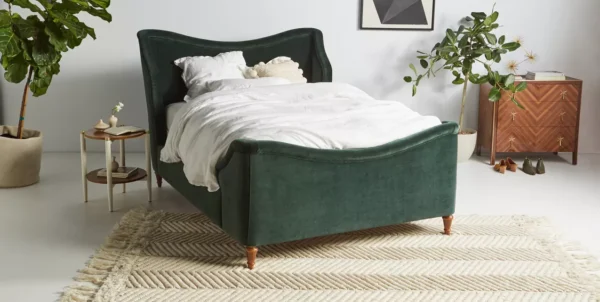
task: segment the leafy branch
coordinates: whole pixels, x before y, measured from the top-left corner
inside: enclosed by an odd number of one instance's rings
[[[463,94],[460,119],[459,123],[461,131],[464,131],[463,124],[466,100],[466,94],[468,83],[479,84],[489,83],[492,87],[488,97],[491,102],[499,101],[503,91],[509,92],[511,100],[521,108],[525,109],[516,99],[517,93],[526,90],[527,86],[526,82],[515,83],[516,78],[514,74],[503,75],[492,69],[493,64],[501,62],[502,56],[520,48],[521,44],[517,42],[506,42],[506,36],[497,37],[493,32],[501,26],[497,22],[500,13],[493,9],[489,16],[482,12],[475,12],[464,18],[463,23],[457,30],[447,29],[444,39],[435,45],[429,53],[418,51],[419,66],[424,70],[421,74],[413,63],[409,65],[415,76],[404,76],[405,82],[413,84],[412,93],[415,97],[420,82],[425,78],[435,77],[441,70],[449,70],[455,78],[452,83],[456,85],[463,85]],[[472,72],[475,64],[482,64],[486,71],[485,75]]]
[[[95,30],[79,20],[77,15],[83,12],[110,22],[112,21],[112,16],[106,11],[110,4],[110,0],[36,0],[2,0],[8,4],[8,10],[0,10],[0,44],[1,64],[5,71],[4,78],[8,81],[14,83],[20,83],[27,77],[26,88],[23,98],[19,127],[19,134],[21,133],[27,96],[27,87],[31,90],[34,96],[40,96],[46,93],[52,81],[53,76],[60,72],[60,62],[63,53],[80,45],[84,39],[89,36],[96,40]],[[24,18],[12,10],[13,5],[29,10],[32,14]]]

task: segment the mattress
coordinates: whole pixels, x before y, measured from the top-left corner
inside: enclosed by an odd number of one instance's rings
[[[161,152],[161,161],[168,163],[183,162],[185,174],[191,185],[207,187],[209,192],[216,192],[219,188],[217,177],[216,164],[226,153],[233,141],[239,139],[262,141],[272,141],[316,149],[338,150],[368,148],[383,145],[441,124],[437,117],[420,115],[399,102],[376,100],[358,88],[345,83],[314,83],[256,87],[212,92],[201,95],[188,102],[177,115],[170,126],[166,143]]]
[[[175,119],[177,113],[180,109],[186,105],[186,102],[178,102],[168,105],[166,108],[166,113],[167,129],[170,129],[172,124]]]

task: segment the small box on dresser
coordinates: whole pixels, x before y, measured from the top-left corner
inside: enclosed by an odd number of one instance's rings
[[[526,109],[521,109],[510,100],[510,92],[502,92],[502,98],[497,102],[489,102],[488,96],[492,86],[488,84],[481,85],[480,90],[479,115],[479,124],[477,148],[477,154],[481,155],[482,151],[490,152],[490,163],[495,165],[496,153],[543,152],[573,152],[573,164],[577,165],[581,100],[583,81],[569,77],[564,81],[527,81],[529,87],[524,91],[517,94],[517,99]]]

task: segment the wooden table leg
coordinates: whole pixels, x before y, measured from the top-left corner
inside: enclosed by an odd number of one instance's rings
[[[574,153],[573,151],[572,158],[572,163],[573,165],[577,165],[578,163],[578,153],[576,150]]]
[[[150,136],[148,130],[145,136],[145,150],[146,162],[147,178],[148,200],[150,202],[152,202],[152,169],[151,165],[150,148]]]
[[[80,149],[81,161],[82,180],[83,192],[84,202],[88,203],[88,193],[87,172],[87,155],[86,142],[84,134],[84,132],[81,132],[80,140],[81,150]]]
[[[105,142],[106,167],[107,173],[107,182],[108,204],[109,212],[113,212],[113,194],[112,173],[112,167],[111,163],[112,159],[111,150],[112,141],[110,139],[106,139]]]
[[[120,143],[120,166],[122,167],[126,167],[125,152],[125,140],[121,140]],[[122,184],[123,188],[122,192],[125,193],[126,193],[126,184]]]

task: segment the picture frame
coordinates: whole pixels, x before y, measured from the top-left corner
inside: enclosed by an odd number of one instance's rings
[[[410,30],[433,31],[435,23],[435,0],[362,0],[360,5],[361,9],[360,28],[364,30]]]

